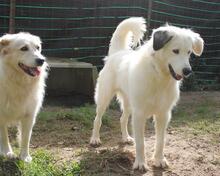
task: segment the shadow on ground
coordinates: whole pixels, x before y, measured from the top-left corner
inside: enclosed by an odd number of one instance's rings
[[[21,172],[17,164],[20,161],[16,158],[17,159],[4,159],[2,156],[0,159],[0,176],[21,176]]]
[[[134,157],[134,153],[130,151],[126,150],[124,150],[123,146],[119,146],[119,148],[95,150],[92,148],[86,152],[82,153],[81,158],[81,165],[83,172],[83,174],[88,175],[94,175],[105,176],[109,175],[120,176],[127,176],[131,175],[140,176],[163,176],[163,172],[164,173],[168,174],[169,173],[173,174],[167,169],[155,168],[149,162],[149,167],[147,171],[145,172],[137,171],[136,169],[135,172],[132,168],[135,159]]]

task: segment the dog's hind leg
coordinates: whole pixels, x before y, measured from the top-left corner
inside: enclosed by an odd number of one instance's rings
[[[127,143],[132,144],[134,142],[133,138],[129,135],[127,125],[128,127],[128,120],[131,113],[130,107],[129,104],[127,97],[123,95],[120,92],[119,94],[118,92],[117,97],[119,101],[121,106],[122,114],[120,118],[121,129],[122,137],[122,141],[123,143]]]
[[[0,127],[0,155],[7,156],[5,157],[10,157],[10,158],[15,156],[13,152],[9,142],[8,133],[7,126],[3,125],[1,126]]]
[[[97,84],[95,99],[96,101],[96,116],[94,121],[94,125],[91,139],[90,140],[90,144],[93,146],[97,146],[101,144],[100,135],[99,133],[102,122],[102,117],[105,111],[114,95],[114,92],[110,83],[105,83],[107,84],[101,85]],[[104,87],[107,86],[109,87]]]

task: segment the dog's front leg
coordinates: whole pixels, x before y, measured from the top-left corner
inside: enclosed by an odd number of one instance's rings
[[[144,113],[141,113],[137,111],[132,114],[132,120],[134,136],[135,140],[136,152],[136,156],[135,161],[133,167],[133,169],[138,169],[142,171],[146,171],[147,169],[147,165],[145,161],[145,147],[144,136],[145,122],[145,118]]]
[[[21,126],[20,130],[21,136],[20,147],[21,145],[20,159],[21,159],[26,162],[31,162],[32,158],[29,153],[29,147],[32,131],[32,130],[34,123],[34,118],[30,117],[28,117],[24,118],[21,122]]]
[[[0,155],[2,155],[8,157],[14,157],[14,154],[10,145],[8,137],[8,133],[7,126],[5,125],[0,125]]]
[[[171,117],[171,112],[164,112],[166,113],[161,113],[155,116],[155,121],[156,139],[155,150],[153,158],[153,164],[157,167],[161,167],[163,168],[168,166],[168,163],[165,157],[164,156],[163,152],[165,139],[165,135],[167,126]]]

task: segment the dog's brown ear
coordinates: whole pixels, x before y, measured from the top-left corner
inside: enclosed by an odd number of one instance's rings
[[[0,40],[1,47],[2,45],[3,47],[9,45],[10,41],[6,39],[4,39]]]
[[[201,56],[202,53],[204,48],[204,41],[200,36],[198,33],[194,33],[193,40],[193,53],[198,56]]]
[[[173,36],[169,35],[170,34],[166,31],[156,31],[153,35],[153,49],[156,51],[164,47],[165,45],[166,44],[171,40]]]
[[[1,39],[0,37],[0,52],[4,54],[7,54],[7,50],[5,49],[4,48],[9,45],[10,41],[11,40],[5,39]]]

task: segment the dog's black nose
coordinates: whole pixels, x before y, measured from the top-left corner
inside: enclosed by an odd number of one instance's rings
[[[38,58],[34,61],[36,61],[37,66],[42,66],[45,60],[43,59]]]
[[[186,78],[188,76],[192,73],[192,69],[189,67],[185,67],[185,69],[184,67],[182,71],[183,73],[183,74]]]

